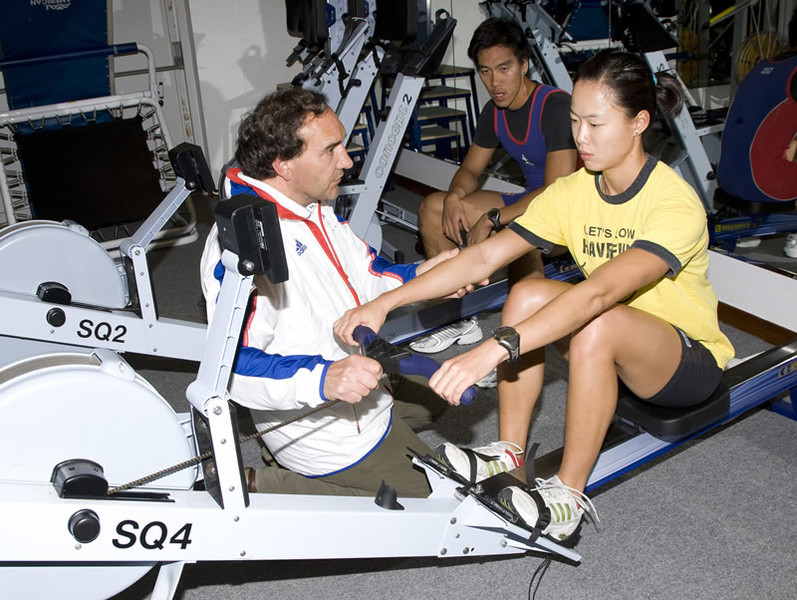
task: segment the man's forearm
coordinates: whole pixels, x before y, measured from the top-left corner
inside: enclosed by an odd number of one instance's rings
[[[452,178],[447,194],[456,196],[460,200],[478,189],[478,177],[468,170],[460,167]]]

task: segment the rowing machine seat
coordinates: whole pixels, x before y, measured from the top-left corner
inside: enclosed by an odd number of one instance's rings
[[[617,416],[638,426],[655,437],[671,443],[682,440],[695,434],[715,423],[728,415],[730,408],[730,389],[722,382],[717,390],[705,401],[694,406],[673,408],[651,404],[637,398],[627,391],[620,394],[616,411]]]

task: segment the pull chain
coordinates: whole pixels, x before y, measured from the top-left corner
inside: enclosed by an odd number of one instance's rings
[[[108,496],[151,482],[199,463],[207,459],[212,457],[212,452],[210,451],[188,460],[119,486],[109,489],[106,494]],[[269,433],[335,405],[342,401],[339,399],[333,399],[315,407],[303,413],[285,421],[272,426],[264,430],[259,431],[239,439],[239,443],[242,444]]]

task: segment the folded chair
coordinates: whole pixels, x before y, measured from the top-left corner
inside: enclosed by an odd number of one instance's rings
[[[4,5],[5,18],[0,22],[0,69],[3,75],[8,110],[0,113],[0,195],[2,199],[0,227],[31,219],[70,220],[84,226],[110,251],[135,228],[129,226],[145,219],[174,184],[174,176],[167,153],[173,144],[165,124],[158,93],[153,55],[147,47],[136,43],[108,45],[107,10],[106,0],[86,0],[70,3],[58,10],[52,10],[48,3],[33,3],[26,0],[8,0]],[[115,95],[112,56],[138,54],[146,60],[147,85],[143,90]],[[190,199],[158,236],[157,245],[187,243],[197,238],[195,213]]]

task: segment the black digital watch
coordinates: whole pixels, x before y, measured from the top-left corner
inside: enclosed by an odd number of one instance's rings
[[[503,326],[496,329],[492,337],[509,352],[509,357],[508,362],[513,362],[517,360],[519,356],[519,350],[520,340],[518,332],[514,328]]]
[[[495,231],[500,231],[505,227],[500,221],[500,210],[497,208],[491,208],[487,213],[487,217],[491,222]]]

